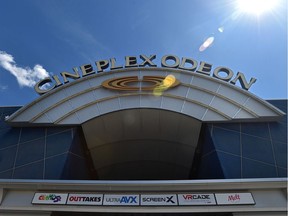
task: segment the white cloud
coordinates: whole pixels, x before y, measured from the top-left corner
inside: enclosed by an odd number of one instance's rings
[[[44,78],[49,76],[49,74],[41,65],[37,64],[32,69],[29,67],[18,67],[15,61],[13,56],[5,52],[0,50],[0,66],[11,73],[13,75],[14,75],[17,80],[19,85],[22,87],[24,86],[29,87],[34,87],[34,86],[39,80],[44,79]]]

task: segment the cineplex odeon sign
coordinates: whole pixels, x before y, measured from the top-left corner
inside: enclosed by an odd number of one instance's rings
[[[254,205],[255,203],[254,199],[251,193],[192,193],[170,194],[96,194],[88,193],[84,194],[80,193],[35,193],[31,204],[56,205],[79,205],[102,206],[200,206],[207,205],[205,206],[214,205]]]
[[[91,64],[86,64],[79,67],[76,67],[73,68],[73,72],[61,72],[60,74],[62,77],[63,81],[56,75],[44,79],[39,81],[35,86],[35,91],[41,95],[46,93],[53,89],[58,87],[64,84],[69,83],[69,79],[75,80],[84,77],[95,74],[101,73],[110,69],[110,71],[124,69],[128,68],[143,67],[157,67],[157,65],[152,61],[156,59],[156,55],[152,55],[148,56],[144,55],[140,55],[141,62],[138,62],[137,56],[125,56],[125,64],[123,65],[117,63],[115,58],[111,58],[109,59],[96,61],[94,66]],[[203,61],[202,60],[199,64],[195,59],[183,57],[180,61],[180,58],[174,55],[166,55],[161,58],[161,67],[165,68],[169,68],[178,69],[201,74],[214,77],[215,78],[235,85],[238,80],[243,90],[244,89],[247,90],[256,82],[256,78],[251,78],[248,83],[243,73],[239,72],[238,71],[236,75],[230,68],[219,66],[213,69],[213,65]],[[149,81],[151,81],[155,83],[154,79]],[[135,83],[135,80],[130,81]],[[81,73],[79,72],[79,68],[80,68]],[[46,86],[49,84],[49,87]],[[46,85],[45,89],[44,85]]]

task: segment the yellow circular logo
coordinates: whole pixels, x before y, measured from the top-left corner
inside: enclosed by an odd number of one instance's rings
[[[154,90],[164,91],[168,89],[179,85],[180,83],[173,75],[169,75],[165,77],[161,76],[144,76],[143,79],[139,79],[138,76],[130,76],[126,77],[116,78],[109,79],[103,82],[102,81],[102,86],[108,89],[123,91],[136,91],[140,90],[145,91],[156,91]],[[141,83],[144,85],[139,85],[139,83]]]

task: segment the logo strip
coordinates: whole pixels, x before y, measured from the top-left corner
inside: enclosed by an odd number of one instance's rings
[[[192,193],[170,194],[94,194],[72,193],[35,193],[31,204],[66,205],[82,205],[105,206],[178,206],[176,205],[182,206],[217,205],[248,205],[255,204],[255,201],[251,193]]]

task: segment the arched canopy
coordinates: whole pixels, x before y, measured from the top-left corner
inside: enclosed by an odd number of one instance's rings
[[[173,111],[192,117],[203,122],[247,121],[275,120],[285,114],[264,100],[257,97],[251,93],[221,80],[205,75],[185,70],[166,68],[127,68],[124,69],[90,75],[61,86],[52,90],[41,96],[31,103],[25,106],[9,117],[7,121],[12,125],[19,126],[35,124],[52,125],[80,125],[93,118],[116,111],[131,109],[148,108]],[[180,83],[179,85],[164,91],[159,95],[154,95],[152,91],[141,91],[141,85],[138,90],[129,90],[123,91],[108,89],[102,86],[103,82],[114,78],[118,78],[136,76],[141,80],[145,76],[166,76],[173,75]]]
[[[178,179],[189,179],[192,169],[201,129],[202,125],[200,121],[185,115],[170,111],[155,109],[128,109],[115,112],[92,119],[82,124],[82,127],[88,149],[90,153],[94,168],[99,179],[122,180],[127,180]]]

